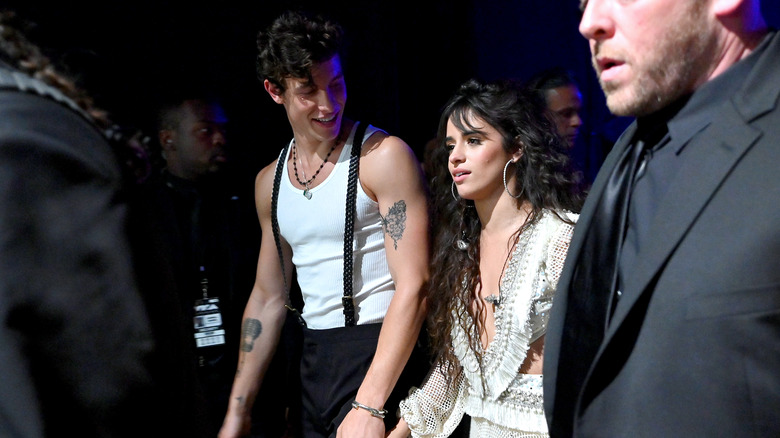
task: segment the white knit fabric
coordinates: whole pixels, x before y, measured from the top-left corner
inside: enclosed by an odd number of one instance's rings
[[[415,437],[447,437],[455,430],[465,412],[472,417],[470,437],[547,437],[547,426],[543,411],[542,388],[542,375],[520,374],[519,370],[525,359],[530,344],[545,332],[554,293],[567,251],[573,228],[548,211],[544,211],[538,222],[523,233],[506,269],[500,288],[502,302],[495,310],[496,335],[483,354],[483,365],[481,373],[476,354],[469,347],[466,334],[457,324],[453,330],[453,350],[464,372],[449,386],[440,370],[441,364],[436,366],[420,389],[413,389],[409,397],[401,403],[400,410]],[[574,222],[579,216],[568,213],[568,217]]]
[[[291,245],[293,252],[292,260],[297,270],[297,277],[304,301],[302,316],[310,329],[326,329],[345,326],[342,303],[343,289],[343,246],[349,161],[356,124],[352,130],[332,172],[318,185],[311,189],[312,199],[303,196],[303,190],[294,187],[289,177],[283,177],[280,186],[277,211],[281,236]],[[354,256],[353,283],[357,325],[379,322],[383,320],[395,290],[386,260],[383,229],[378,204],[366,194],[358,179],[356,199],[355,234],[353,241]],[[366,129],[365,140],[380,129],[370,125]],[[280,159],[288,162],[291,146],[286,156]]]

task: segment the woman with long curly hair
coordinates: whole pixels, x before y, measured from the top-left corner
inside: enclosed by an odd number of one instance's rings
[[[542,363],[545,327],[555,288],[582,199],[578,175],[571,170],[564,143],[544,114],[543,104],[514,82],[481,83],[473,79],[462,85],[444,108],[437,132],[449,154],[448,167],[453,182],[449,200],[437,199],[443,212],[436,240],[429,297],[429,332],[437,363],[422,386],[401,403],[402,420],[391,436],[407,436],[448,437],[467,413],[471,418],[470,435],[481,437],[535,437],[548,435],[542,404]]]

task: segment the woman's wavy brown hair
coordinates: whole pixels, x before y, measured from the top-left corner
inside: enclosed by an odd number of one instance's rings
[[[515,166],[511,166],[515,177],[515,186],[510,188],[513,194],[522,194],[517,201],[518,210],[526,200],[531,208],[531,215],[512,237],[515,243],[523,231],[538,220],[543,209],[578,212],[584,197],[579,173],[573,170],[564,142],[558,135],[549,119],[545,117],[544,103],[518,83],[511,81],[485,83],[472,79],[461,86],[445,106],[439,121],[438,138],[445,139],[448,120],[462,131],[472,130],[471,120],[478,118],[502,133],[504,150],[511,153],[521,148],[523,153]],[[481,284],[479,265],[480,232],[481,224],[472,202],[453,196],[457,193],[438,189],[433,202],[441,216],[437,218],[439,225],[434,238],[434,251],[429,289],[429,301],[428,330],[434,355],[445,364],[445,373],[450,380],[462,371],[452,349],[452,329],[458,325],[467,334],[470,347],[481,360],[480,335],[483,331],[484,303],[476,298],[475,292]],[[467,243],[467,249],[461,251],[455,244],[459,239]]]

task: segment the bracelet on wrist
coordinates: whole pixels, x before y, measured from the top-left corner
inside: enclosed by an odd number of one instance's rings
[[[360,403],[356,401],[353,401],[352,404],[353,409],[362,409],[367,411],[373,416],[377,418],[384,419],[388,411],[383,409],[376,409]]]

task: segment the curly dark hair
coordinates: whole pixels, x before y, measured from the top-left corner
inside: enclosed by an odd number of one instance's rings
[[[565,145],[552,124],[544,115],[544,104],[537,96],[514,81],[501,81],[485,83],[472,79],[463,84],[445,106],[439,121],[438,138],[445,139],[448,120],[462,131],[473,130],[472,122],[476,117],[499,131],[503,138],[503,148],[511,154],[520,148],[523,153],[514,168],[515,187],[509,187],[513,194],[521,194],[517,200],[518,209],[524,204],[530,205],[531,212],[526,221],[513,236],[515,244],[523,231],[539,219],[544,208],[556,213],[564,211],[579,212],[584,196],[579,174],[573,170]],[[484,307],[482,300],[476,300],[474,292],[481,284],[479,265],[480,221],[472,202],[464,200],[449,191],[439,190],[434,202],[441,215],[438,229],[434,238],[434,251],[429,289],[429,305],[428,326],[433,352],[446,366],[445,372],[449,379],[456,377],[461,370],[452,348],[451,331],[458,325],[467,333],[470,347],[481,358],[479,345]],[[466,250],[458,250],[454,245],[459,239],[469,244]],[[571,223],[566,217],[559,216],[562,220]]]
[[[55,88],[73,101],[93,119],[101,128],[106,129],[110,127],[111,123],[106,112],[94,106],[93,99],[70,78],[58,71],[49,58],[43,54],[39,47],[32,43],[24,33],[33,23],[19,18],[14,11],[0,10],[0,58],[18,70]]]
[[[60,71],[38,46],[29,40],[25,32],[35,25],[31,22],[21,18],[14,12],[9,10],[0,10],[0,59],[11,67],[56,89],[72,101],[86,114],[86,118],[104,135],[116,154],[126,179],[131,182],[143,182],[151,171],[147,156],[148,152],[148,137],[137,128],[120,126],[112,121],[108,112],[94,104],[94,100],[84,89],[80,88],[72,78]]]
[[[319,15],[313,16],[307,13],[298,11],[288,11],[276,19],[267,30],[258,33],[257,42],[258,53],[257,58],[257,72],[259,80],[267,79],[283,92],[285,89],[284,78],[305,78],[312,82],[311,69],[314,64],[326,61],[339,53],[342,43],[343,31],[340,25]]]

